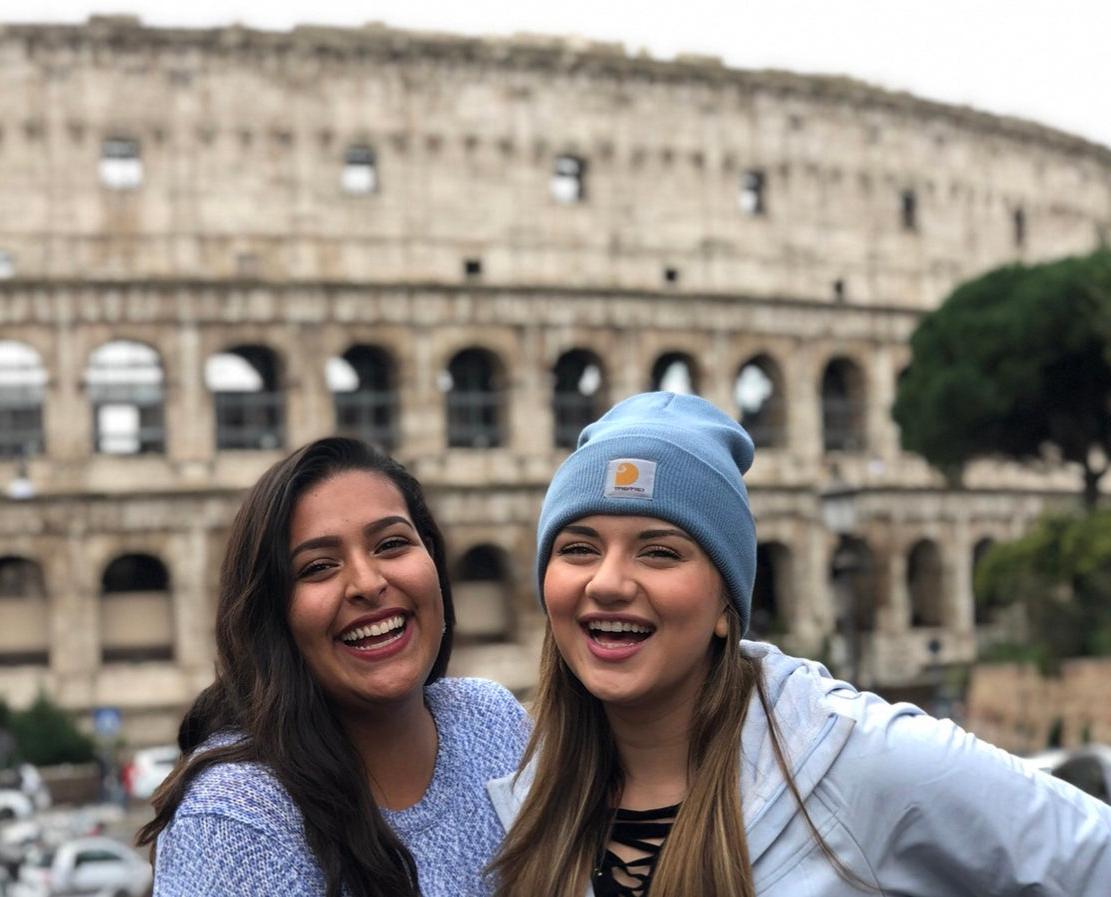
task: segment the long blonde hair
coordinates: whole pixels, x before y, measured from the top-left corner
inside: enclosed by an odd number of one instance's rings
[[[498,854],[486,871],[494,880],[496,897],[581,897],[595,863],[607,840],[624,781],[614,740],[601,702],[589,693],[561,657],[549,628],[544,640],[535,705],[535,727],[519,767],[523,769],[535,759],[535,774],[528,794]],[[813,824],[792,776],[765,689],[760,659],[746,656],[741,649],[742,630],[738,616],[727,607],[728,635],[712,640],[709,670],[697,699],[692,718],[688,756],[688,791],[660,853],[650,887],[652,897],[756,897],[745,832],[740,789],[741,733],[754,694],[765,713],[774,756],[817,845],[842,879],[872,892],[880,890],[850,871],[831,850]]]
[[[522,769],[535,758],[536,768],[530,791],[490,871],[495,879],[497,897],[580,897],[609,832],[615,806],[622,790],[622,775],[612,734],[600,701],[589,694],[560,656],[549,628],[543,646],[535,708],[535,728],[522,760]],[[759,664],[740,653],[740,620],[729,612],[729,637],[713,640],[709,672],[695,706],[690,737],[690,788],[660,855],[651,886],[652,897],[685,897],[689,895],[754,897],[738,787],[740,768],[740,736],[750,697],[759,684]]]

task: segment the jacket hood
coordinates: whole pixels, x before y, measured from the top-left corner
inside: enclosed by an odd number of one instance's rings
[[[855,721],[838,713],[827,698],[835,692],[856,695],[856,690],[843,681],[833,679],[822,664],[785,655],[779,649],[767,643],[744,641],[741,648],[747,656],[761,659],[765,687],[786,760],[802,800],[806,799],[825,775],[850,737]],[[777,762],[766,714],[758,699],[753,696],[742,732],[741,795],[750,860],[754,863],[798,812],[798,805]],[[488,782],[487,789],[499,817],[508,831],[534,776],[534,763],[519,773]]]

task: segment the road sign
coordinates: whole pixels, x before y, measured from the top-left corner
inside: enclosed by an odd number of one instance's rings
[[[111,737],[119,733],[121,726],[122,716],[120,710],[115,707],[98,707],[93,709],[93,720],[94,730],[98,736]]]

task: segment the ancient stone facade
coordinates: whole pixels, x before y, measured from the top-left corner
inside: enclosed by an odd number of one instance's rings
[[[1001,262],[1089,250],[1111,231],[1111,150],[1038,126],[898,95],[842,79],[730,70],[706,58],[658,62],[606,45],[540,39],[478,40],[380,29],[162,30],[125,19],[95,19],[83,26],[6,26],[0,37],[0,431],[0,582],[0,693],[19,705],[44,687],[70,708],[121,707],[133,742],[166,739],[182,706],[211,678],[214,588],[226,529],[243,489],[288,449],[339,428],[388,445],[425,483],[450,542],[461,630],[454,671],[495,676],[523,693],[532,683],[542,625],[530,576],[535,515],[547,481],[580,424],[620,397],[660,384],[692,388],[746,420],[760,448],[749,480],[762,543],[755,626],[795,650],[823,653],[869,685],[929,684],[943,666],[968,661],[992,627],[973,613],[971,567],[986,543],[1016,535],[1051,501],[1070,501],[1079,481],[1072,469],[976,464],[959,492],[901,449],[889,409],[916,320],[960,280]]]

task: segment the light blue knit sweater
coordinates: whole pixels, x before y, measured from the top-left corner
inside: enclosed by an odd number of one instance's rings
[[[437,725],[439,745],[433,778],[421,801],[402,811],[383,811],[386,819],[410,850],[416,862],[423,897],[482,897],[490,892],[479,875],[505,835],[484,788],[488,780],[514,771],[527,740],[529,723],[522,707],[505,688],[483,679],[440,679],[426,689],[426,700]],[[157,840],[154,897],[319,897],[325,893],[325,879],[306,841],[301,814],[286,791],[263,765],[245,763],[216,765],[202,773],[193,783],[170,824]]]

